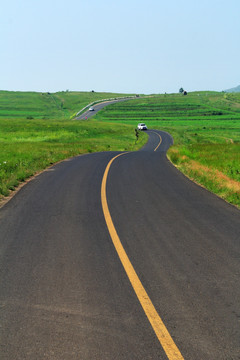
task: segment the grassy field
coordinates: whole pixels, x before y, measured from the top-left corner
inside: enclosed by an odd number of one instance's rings
[[[106,108],[95,117],[100,122],[110,122],[129,124],[136,127],[138,122],[146,122],[149,128],[159,129],[170,132],[174,139],[174,146],[169,150],[168,155],[171,161],[182,171],[192,179],[233,204],[240,207],[240,93],[230,94],[211,92],[198,92],[194,93],[190,93],[186,96],[178,94],[167,94],[120,103]]]
[[[87,105],[98,100],[119,97],[126,96],[126,94],[105,93],[93,92],[71,92],[69,91],[53,93],[23,92],[0,91],[0,119],[4,118],[9,120],[18,118],[19,119],[65,119],[69,120],[70,118],[74,117],[77,112]]]
[[[120,128],[117,124],[104,124],[94,121],[81,121],[69,120],[73,115],[83,107],[96,100],[121,96],[120,94],[96,93],[73,93],[69,92],[53,94],[6,92],[1,91],[0,94],[0,198],[8,195],[10,191],[15,189],[19,183],[52,164],[75,155],[92,152],[115,150],[136,150],[140,148],[146,140],[143,133],[136,144],[134,127],[125,125]]]

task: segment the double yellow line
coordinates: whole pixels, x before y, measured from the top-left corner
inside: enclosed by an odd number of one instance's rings
[[[101,191],[101,198],[103,211],[105,219],[111,238],[121,262],[124,268],[132,286],[143,309],[151,325],[169,360],[184,360],[179,350],[175,344],[172,338],[159,315],[156,310],[142,284],[129,259],[123,247],[116,230],[112,220],[110,212],[108,206],[106,192],[106,187],[109,170],[114,160],[127,153],[121,153],[110,160],[105,170],[104,175],[102,180]]]

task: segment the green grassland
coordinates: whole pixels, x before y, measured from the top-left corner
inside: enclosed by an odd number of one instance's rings
[[[104,124],[94,121],[82,121],[70,120],[79,110],[88,104],[97,100],[122,96],[121,94],[101,93],[78,93],[67,92],[52,94],[13,92],[0,91],[0,196],[6,196],[17,187],[20,182],[58,161],[80,154],[99,151],[120,150],[138,150],[147,140],[143,134],[136,143],[135,132],[133,126],[125,125],[119,128],[118,124]]]
[[[104,99],[126,96],[126,94],[105,93],[93,92],[71,92],[69,91],[53,93],[23,92],[0,91],[0,118],[11,119],[19,118],[20,119],[32,118],[37,119],[69,119],[75,116],[76,113],[88,104]]]
[[[102,112],[96,115],[96,119],[100,122],[110,122],[129,124],[136,126],[138,122],[145,122],[149,128],[164,130],[172,134],[174,141],[174,146],[169,150],[168,155],[170,159],[182,171],[192,179],[201,184],[213,192],[235,205],[240,206],[240,93],[230,94],[214,92],[194,92],[184,96],[180,94],[169,94],[140,98],[134,101],[129,101],[105,108]]]

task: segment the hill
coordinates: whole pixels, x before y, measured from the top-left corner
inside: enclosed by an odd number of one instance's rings
[[[126,96],[126,94],[122,94],[98,92],[71,92],[71,91],[52,93],[28,92],[0,91],[0,118],[11,119],[69,119],[75,116],[76,113],[88,104],[96,102],[103,99],[116,98]]]
[[[231,93],[234,92],[240,92],[240,85],[238,86],[237,87],[225,90],[225,92]]]

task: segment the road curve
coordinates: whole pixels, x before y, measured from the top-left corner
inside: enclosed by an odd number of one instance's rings
[[[101,186],[107,165],[119,152],[106,152],[80,156],[57,164],[37,177],[20,190],[0,211],[0,349],[1,359],[85,359],[170,359],[154,331],[136,295],[114,247],[103,214],[101,198]],[[190,181],[166,160],[165,152],[173,139],[166,133],[153,130],[148,132],[150,141],[141,151],[124,154],[114,160],[109,168],[106,185],[106,195],[110,214],[122,245],[142,285],[184,359],[224,360],[240,358],[239,331],[240,214],[238,210]]]
[[[105,107],[109,105],[124,101],[130,100],[133,98],[127,98],[121,99],[122,98],[114,100],[109,100],[98,103],[90,107],[94,109],[94,111],[92,111],[88,109],[85,111],[80,115],[75,118],[75,120],[86,120],[90,118],[96,114],[99,111]]]

